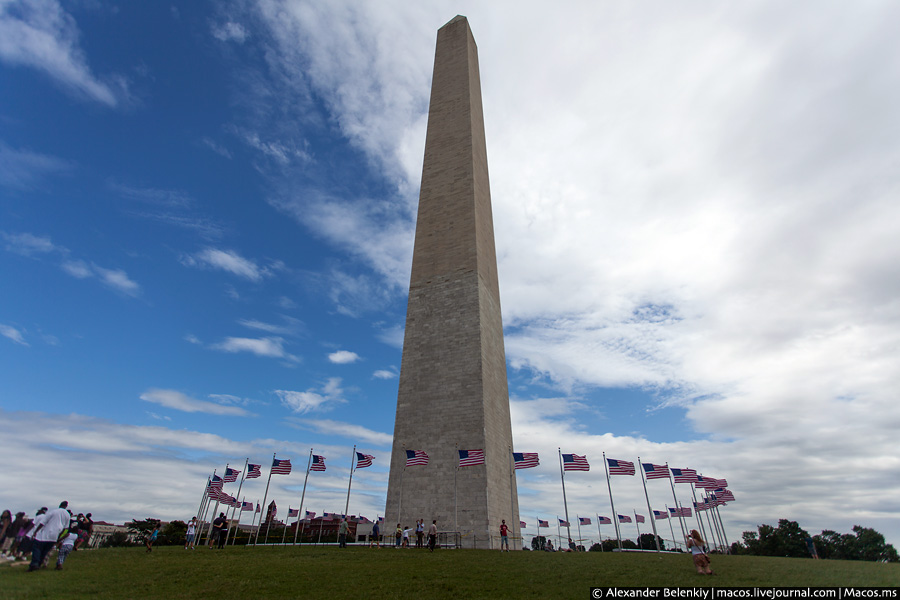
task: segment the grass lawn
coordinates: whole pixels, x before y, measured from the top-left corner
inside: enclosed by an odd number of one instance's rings
[[[162,599],[197,598],[254,600],[258,598],[587,598],[591,586],[900,586],[900,564],[741,556],[713,556],[714,578],[696,575],[689,555],[642,553],[561,553],[452,550],[376,549],[371,548],[301,547],[234,547],[219,551],[202,548],[188,552],[179,547],[158,547],[148,555],[143,548],[106,549],[71,553],[62,572],[49,569],[27,574],[25,566],[0,565],[0,598],[121,599]]]

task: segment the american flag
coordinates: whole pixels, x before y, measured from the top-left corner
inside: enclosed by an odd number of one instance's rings
[[[674,479],[674,483],[696,483],[698,478],[696,471],[697,470],[685,468],[684,469],[672,468],[671,471]]]
[[[271,474],[289,474],[291,471],[291,464],[290,459],[273,459],[273,462],[271,470]]]
[[[261,476],[261,465],[257,464],[248,464],[248,471],[245,479],[257,478]]]
[[[668,519],[668,513],[667,513],[663,511],[653,510],[652,513],[653,511],[654,518],[658,520],[663,519]]]
[[[221,477],[217,476],[218,475],[213,475],[208,485],[211,488],[216,488],[221,489],[224,482]]]
[[[406,450],[407,459],[406,462],[406,466],[423,465],[428,465],[428,456],[424,451],[412,450]]]
[[[571,524],[567,521],[563,519],[558,519],[559,521],[559,526],[562,527],[569,527],[570,525]]]
[[[316,514],[317,513],[313,512],[307,510],[306,512],[305,510],[305,519],[310,520],[314,519]]]
[[[539,465],[539,458],[537,453],[522,453],[514,452],[513,456],[516,470],[535,467]]]
[[[538,528],[543,527],[549,527],[549,521],[545,520],[542,520],[538,519]]]
[[[357,452],[357,459],[356,468],[364,468],[372,466],[374,457],[375,456]]]
[[[458,450],[459,458],[459,467],[473,466],[477,465],[484,464],[484,451],[480,449],[476,450]]]
[[[610,475],[635,475],[635,470],[633,462],[628,461],[612,459],[607,458],[607,461]]]
[[[360,523],[367,524],[372,522],[367,518],[361,515],[360,515],[357,520]]]
[[[647,480],[656,479],[669,478],[669,468],[665,465],[657,465],[650,463],[641,463]]]
[[[635,518],[637,523],[644,523],[645,521],[645,517],[641,515],[635,514]]]
[[[717,487],[724,488],[726,488],[728,484],[726,479],[717,479],[715,480],[717,483]]]
[[[226,467],[224,478],[224,482],[228,483],[237,481],[240,471],[229,468],[231,467]]]
[[[598,516],[598,524],[612,524],[612,520],[608,517]]]
[[[563,471],[589,471],[590,468],[586,456],[582,456],[574,454],[562,454],[563,464]]]
[[[617,516],[620,523],[631,523],[632,521],[631,517],[626,515],[620,515],[622,514],[618,515]]]
[[[299,515],[299,509],[291,509],[289,508],[287,517],[289,518],[294,517],[298,517]]]
[[[310,467],[310,471],[325,471],[326,469],[324,456],[312,454],[312,461]]]
[[[709,490],[713,490],[720,487],[715,479],[710,478],[702,476],[697,476],[695,484],[696,487]]]
[[[716,499],[724,502],[735,501],[734,495],[731,491],[726,489],[716,490],[715,495]]]
[[[259,503],[257,502],[255,511],[256,513],[260,513],[261,511],[261,507]]]
[[[591,519],[587,517],[579,517],[579,524],[582,525],[591,525],[592,523]]]
[[[252,511],[254,510],[254,506],[252,502],[243,501],[241,508],[241,512],[248,511]]]
[[[520,529],[524,529],[527,527],[526,522],[522,521],[520,521]]]
[[[671,516],[674,517],[680,516],[683,517],[691,517],[692,515],[691,509],[687,507],[675,508],[670,508],[668,509]]]
[[[693,503],[694,509],[697,511],[703,511],[708,509],[708,505],[706,501],[704,500],[700,502],[699,503],[695,501]]]

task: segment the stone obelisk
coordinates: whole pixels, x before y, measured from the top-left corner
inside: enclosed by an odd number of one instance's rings
[[[441,531],[460,531],[463,547],[498,548],[500,523],[504,518],[514,539],[519,537],[518,501],[511,453],[512,440],[506,368],[477,49],[466,18],[458,15],[438,31],[407,313],[386,510],[386,532],[392,533],[396,523],[411,527],[421,517],[428,527],[435,518]],[[458,450],[484,450],[485,464],[459,468]],[[407,450],[426,452],[428,465],[406,466]]]

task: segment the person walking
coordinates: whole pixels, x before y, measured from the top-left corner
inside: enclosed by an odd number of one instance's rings
[[[346,540],[349,530],[349,525],[346,517],[344,517],[339,525],[338,534],[339,548],[346,548]]]
[[[380,550],[380,543],[379,539],[380,533],[380,529],[377,519],[373,526],[372,531],[369,537],[369,547],[372,547],[373,542]]]
[[[398,523],[396,528],[395,537],[395,548],[401,548],[401,542],[403,530],[401,525],[402,524]]]
[[[184,549],[195,549],[194,542],[196,531],[196,517],[192,517],[191,521],[188,523],[186,532]]]
[[[502,552],[505,546],[506,551],[509,552],[508,531],[508,527],[504,519],[503,521],[502,519],[500,527],[500,535],[501,539],[500,550]]]
[[[436,520],[433,520],[433,522],[429,529],[429,547],[432,553],[434,551],[436,543],[437,533]]]
[[[71,516],[67,508],[69,502],[63,501],[58,508],[41,515],[36,516],[34,523],[32,550],[32,560],[28,569],[29,573],[39,569],[55,544],[68,532]]]
[[[698,574],[714,575],[713,571],[710,568],[710,562],[707,554],[704,549],[705,543],[697,530],[691,530],[690,535],[686,537],[686,546],[691,549],[692,558]]]
[[[148,553],[152,552],[152,548],[158,537],[160,529],[160,525],[161,524],[157,523],[152,531],[145,539],[146,552]]]
[[[68,556],[73,551],[76,542],[79,538],[79,533],[75,531],[69,533],[61,543],[58,553],[57,561],[55,569],[58,570],[63,570],[63,564]]]

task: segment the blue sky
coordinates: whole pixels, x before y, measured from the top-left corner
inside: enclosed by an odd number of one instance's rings
[[[309,510],[342,512],[352,445],[377,457],[374,466],[355,475],[350,511],[372,516],[383,511],[436,29],[458,14],[467,15],[479,48],[516,449],[541,452],[542,466],[518,476],[524,521],[563,514],[556,449],[588,455],[593,470],[566,478],[570,515],[609,514],[601,455],[694,468],[728,480],[738,499],[724,514],[729,537],[784,516],[813,532],[869,525],[899,542],[897,428],[900,207],[896,204],[900,85],[895,5],[875,2],[861,9],[766,2],[738,8],[703,2],[656,4],[538,3],[252,1],[172,3],[0,1],[0,447],[5,456],[22,456],[18,470],[0,475],[0,504],[28,511],[62,497],[103,519],[186,518],[194,511],[208,473],[245,460],[267,463],[273,452],[304,466],[310,447],[326,456],[329,471],[310,476]],[[640,483],[616,481],[616,509],[647,510]],[[299,504],[302,472],[272,483],[278,505]],[[245,489],[248,499],[262,499],[263,483]],[[672,499],[650,487],[655,506]]]

